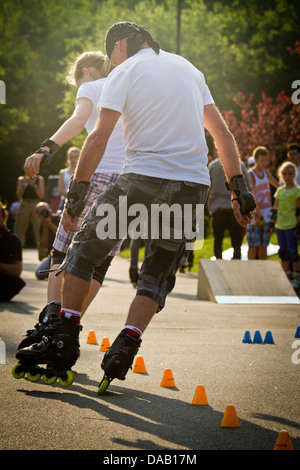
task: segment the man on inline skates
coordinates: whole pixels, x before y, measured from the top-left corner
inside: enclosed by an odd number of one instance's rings
[[[248,192],[242,173],[238,153],[234,139],[215,105],[202,73],[182,57],[162,51],[147,29],[130,22],[119,22],[110,27],[106,36],[106,51],[113,64],[117,65],[108,78],[99,101],[100,113],[98,121],[93,131],[85,140],[74,177],[67,196],[68,202],[63,214],[63,223],[66,231],[73,230],[73,218],[81,214],[85,192],[92,174],[102,157],[108,140],[121,113],[123,117],[126,151],[126,159],[122,174],[113,186],[96,198],[80,229],[76,234],[61,267],[64,272],[61,319],[79,323],[83,301],[88,293],[94,266],[104,262],[109,252],[125,234],[117,230],[116,236],[100,239],[99,228],[104,217],[102,207],[114,207],[117,227],[123,215],[120,201],[126,198],[127,208],[137,203],[145,206],[150,219],[151,209],[155,204],[166,204],[169,208],[174,204],[193,206],[193,218],[189,224],[191,229],[195,226],[197,205],[204,205],[210,183],[207,161],[207,147],[205,139],[205,128],[211,133],[214,139],[229,182],[228,188],[234,196],[232,204],[237,221],[244,227],[249,223],[251,213],[255,208],[254,197]],[[141,344],[141,337],[154,315],[164,307],[166,297],[174,287],[177,268],[185,252],[189,238],[184,232],[178,237],[174,219],[169,218],[169,237],[164,237],[162,233],[150,240],[149,253],[143,263],[135,296],[131,304],[124,327],[104,357],[102,364],[104,376],[98,390],[99,395],[104,392],[113,378],[124,379]],[[128,216],[127,227],[131,220]]]

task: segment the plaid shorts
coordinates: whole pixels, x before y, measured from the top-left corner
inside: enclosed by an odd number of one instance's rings
[[[119,174],[111,173],[94,173],[90,181],[85,200],[85,206],[83,211],[77,218],[75,224],[76,229],[79,230],[81,226],[83,220],[94,201],[94,199],[107,189],[107,188],[117,180]],[[61,252],[66,253],[71,242],[76,232],[70,232],[66,233],[60,221],[57,231],[55,240],[53,244],[53,248]],[[116,256],[120,251],[122,243],[121,241],[116,247],[114,247],[109,255],[112,256]]]
[[[189,224],[191,229],[195,224],[196,212],[196,204],[204,205],[208,190],[208,186],[182,181],[175,181],[135,174],[126,174],[119,177],[116,183],[110,187],[107,191],[96,198],[82,225],[81,229],[74,237],[60,269],[89,282],[92,278],[94,266],[100,263],[124,235],[119,223],[123,219],[124,211],[132,207],[136,204],[142,204],[147,210],[147,225],[152,227],[151,217],[153,204],[155,206],[163,204],[169,207],[176,204],[183,208],[185,204],[192,206],[193,210]],[[175,216],[167,221],[163,227],[170,234],[164,237],[162,229],[157,237],[151,236],[148,253],[143,262],[138,283],[137,294],[146,296],[157,302],[160,310],[164,307],[166,297],[174,287],[176,274],[179,264],[187,249],[186,242],[190,241],[189,233],[178,235],[175,225]],[[116,222],[114,226],[119,228],[114,236],[101,238],[98,229],[104,218],[104,213],[100,208],[107,205],[115,210]],[[125,223],[125,231],[130,228],[132,220],[129,216]],[[128,207],[124,209],[119,199],[125,196]],[[180,222],[184,222],[181,215]]]
[[[269,228],[269,224],[264,225],[266,226],[261,227],[256,224],[252,224],[254,225],[248,225],[246,233],[247,243],[248,241],[248,246],[252,246],[256,247],[261,246],[268,246],[270,242],[270,235],[268,235]]]

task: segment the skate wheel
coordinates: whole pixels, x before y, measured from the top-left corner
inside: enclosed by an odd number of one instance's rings
[[[99,394],[97,395],[102,395],[107,389],[110,383],[110,380],[105,376],[99,385],[97,393]]]
[[[38,372],[34,374],[34,375],[29,372],[27,372],[27,377],[29,381],[33,382],[37,382],[41,377],[41,373]]]
[[[57,379],[57,376],[53,375],[55,376],[48,377],[45,375],[43,375],[42,379],[45,384],[47,385],[51,385],[55,383]]]
[[[67,387],[71,385],[73,383],[74,379],[74,374],[71,370],[67,370],[69,371],[66,371],[67,379],[65,380],[62,379],[64,378],[59,377],[59,384],[63,387]]]
[[[20,364],[15,364],[17,365],[13,366],[12,370],[12,374],[14,378],[19,379],[23,378],[25,374],[25,372],[24,370],[20,370]]]

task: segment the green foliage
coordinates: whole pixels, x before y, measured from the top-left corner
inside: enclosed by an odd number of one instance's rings
[[[177,51],[177,14],[178,0],[67,0],[0,0],[0,79],[6,83],[6,105],[0,105],[0,194],[10,201],[14,200],[17,177],[22,174],[25,159],[39,146],[41,141],[53,134],[73,110],[76,90],[66,83],[65,78],[69,68],[79,54],[87,50],[104,49],[105,34],[109,26],[117,21],[129,20],[146,25],[163,49],[172,52]],[[291,83],[298,78],[297,57],[290,53],[300,35],[299,27],[300,5],[296,0],[250,0],[246,2],[239,0],[181,0],[181,54],[192,62],[203,71],[217,104],[221,110],[232,109],[232,99],[241,91],[246,96],[253,95],[253,106],[260,100],[262,90],[273,99],[283,90],[291,96]],[[65,163],[66,149],[71,145],[81,146],[85,137],[84,133],[61,148],[52,164],[42,170],[42,175],[56,174]]]

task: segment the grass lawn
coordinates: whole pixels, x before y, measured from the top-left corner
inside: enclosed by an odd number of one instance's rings
[[[214,256],[213,246],[214,242],[214,237],[213,239],[212,233],[205,238],[203,246],[200,250],[194,250],[194,265],[191,271],[194,272],[198,272],[199,260],[202,259],[209,259]],[[227,250],[227,249],[231,248],[231,242],[229,236],[225,236],[223,242],[223,251]],[[120,252],[120,256],[124,258],[130,258],[130,249],[126,248]],[[278,244],[277,237],[276,233],[273,233],[271,237],[271,244],[276,245]],[[142,261],[144,257],[144,248],[141,248],[139,252],[139,259]],[[278,254],[271,256],[267,259],[276,260],[280,261]],[[246,238],[245,236],[243,242],[246,243]]]

